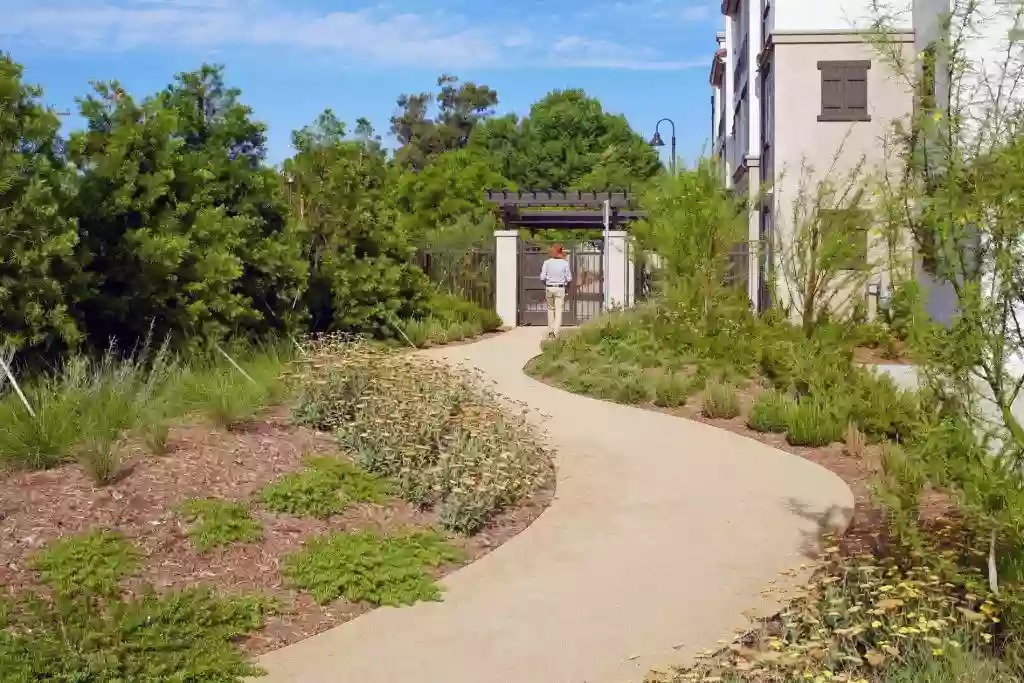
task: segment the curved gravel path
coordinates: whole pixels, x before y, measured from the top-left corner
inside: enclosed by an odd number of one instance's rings
[[[271,683],[615,683],[642,680],[647,671],[685,662],[698,650],[713,647],[746,623],[745,612],[772,608],[761,591],[793,581],[779,575],[807,563],[806,549],[817,539],[824,519],[848,516],[853,509],[853,494],[838,477],[810,462],[733,433],[677,417],[573,395],[526,377],[521,367],[538,352],[543,329],[519,328],[474,344],[433,350],[428,355],[475,366],[495,381],[499,391],[547,415],[544,425],[557,452],[557,494],[550,508],[524,532],[479,561],[444,578],[445,601],[404,608],[380,608],[332,630],[261,657]]]

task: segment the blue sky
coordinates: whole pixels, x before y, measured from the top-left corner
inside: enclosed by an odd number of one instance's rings
[[[0,47],[26,66],[26,80],[43,86],[46,101],[61,110],[76,111],[75,98],[89,91],[88,81],[118,79],[126,90],[139,97],[166,86],[176,72],[194,69],[204,61],[226,65],[229,83],[242,89],[243,99],[270,128],[270,161],[278,162],[290,154],[289,132],[311,121],[327,106],[347,122],[366,115],[385,137],[398,94],[433,90],[437,76],[444,72],[491,86],[500,94],[499,112],[526,113],[532,103],[554,88],[580,87],[600,99],[608,110],[626,115],[633,127],[649,137],[658,118],[669,117],[676,122],[680,155],[690,161],[703,150],[710,128],[708,73],[720,18],[715,0],[378,0],[0,0]],[[667,123],[661,133],[668,142]],[[80,123],[70,116],[68,126]]]

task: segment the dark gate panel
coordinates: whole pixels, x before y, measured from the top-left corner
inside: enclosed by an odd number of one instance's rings
[[[548,250],[546,246],[519,240],[519,274],[518,325],[546,325],[547,320],[546,315],[545,287],[539,276],[543,263],[548,256]],[[568,325],[567,316],[563,312],[563,323]]]
[[[571,304],[573,324],[582,324],[600,315],[604,307],[604,247],[603,240],[592,240],[574,245],[570,253],[571,263],[574,280],[572,290],[567,298],[571,300]]]
[[[569,260],[573,276],[573,283],[567,292],[563,314],[563,325],[577,325],[597,317],[604,308],[603,240],[596,240],[565,246],[566,255]],[[545,287],[539,276],[544,261],[548,258],[550,245],[519,240],[519,325],[547,325],[547,310],[545,296]]]

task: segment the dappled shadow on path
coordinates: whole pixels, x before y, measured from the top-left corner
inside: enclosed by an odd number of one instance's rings
[[[848,529],[853,519],[854,509],[850,507],[835,505],[831,505],[823,509],[815,509],[800,500],[789,498],[785,504],[786,508],[795,515],[814,524],[814,528],[810,530],[801,530],[802,540],[800,550],[803,555],[811,559],[818,559],[825,545],[827,539],[838,540]]]

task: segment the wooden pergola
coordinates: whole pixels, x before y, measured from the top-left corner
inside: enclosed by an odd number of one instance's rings
[[[608,200],[610,207],[610,230],[624,230],[630,222],[647,217],[645,213],[636,209],[634,194],[625,192],[595,192],[573,191],[568,192],[491,190],[486,192],[486,200],[499,209],[505,229],[514,230],[525,228],[534,230],[553,229],[591,229],[600,230],[604,228],[603,215],[604,202]]]

